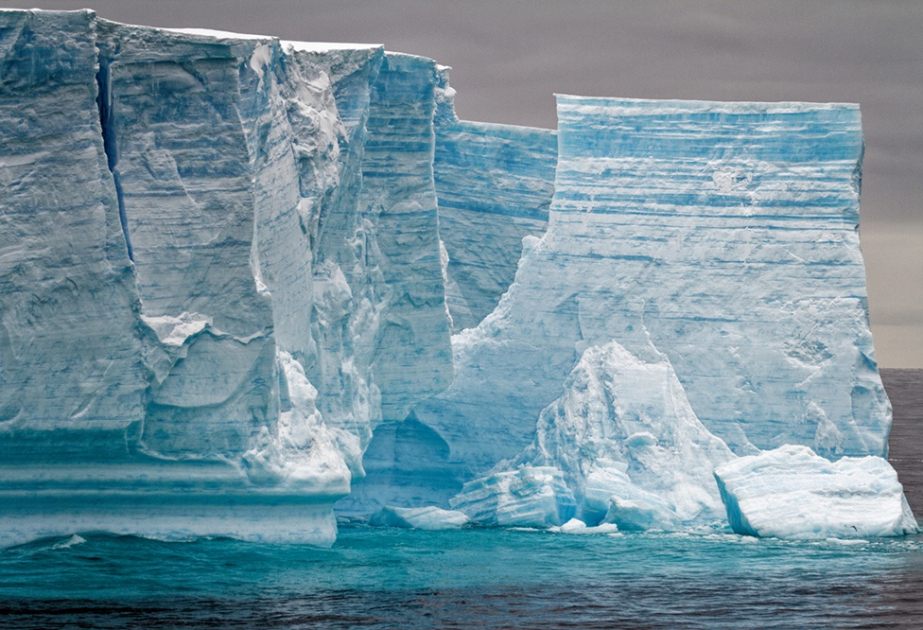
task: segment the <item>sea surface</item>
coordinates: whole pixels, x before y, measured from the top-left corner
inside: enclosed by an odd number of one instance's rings
[[[249,628],[661,628],[668,629],[835,628],[923,628],[923,537],[853,541],[788,542],[754,539],[712,529],[680,534],[569,535],[525,530],[470,529],[454,532],[425,532],[375,528],[345,523],[333,548],[245,543],[227,539],[194,539],[168,542],[135,537],[86,533],[0,550],[0,629],[55,628]],[[882,373],[896,411],[890,457],[900,475],[914,511],[923,517],[923,371],[887,370]]]

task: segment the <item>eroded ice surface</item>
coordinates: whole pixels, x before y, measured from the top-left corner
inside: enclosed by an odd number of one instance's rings
[[[788,538],[862,538],[884,536],[899,536],[918,532],[917,523],[906,501],[895,471],[885,459],[872,456],[856,458],[846,457],[832,462],[815,454],[808,446],[788,445],[756,456],[743,457],[718,467],[715,472],[727,510],[729,521],[735,532],[754,536]]]
[[[627,530],[676,529],[683,523],[723,521],[724,511],[713,476],[714,468],[734,457],[724,442],[710,433],[695,416],[669,362],[663,357],[650,362],[641,361],[615,342],[588,348],[565,382],[563,395],[543,410],[538,421],[535,441],[512,465],[552,466],[556,476],[561,474],[574,498],[583,522],[595,525],[605,520]],[[519,488],[492,482],[494,475],[478,482],[481,492],[516,494]],[[508,496],[495,498],[498,511],[516,500]],[[470,495],[473,482],[466,485],[460,497]]]
[[[457,118],[454,109],[454,90],[448,86],[448,68],[442,67],[440,74],[435,130],[436,136],[434,165],[435,183],[439,206],[440,237],[445,247],[446,299],[455,332],[475,326],[495,308],[500,298],[512,283],[522,251],[522,239],[527,236],[540,236],[545,230],[554,187],[554,171],[557,154],[557,140],[552,130],[462,121]]]
[[[11,11],[0,14],[0,544],[91,529],[162,536],[217,535],[330,544],[337,533],[331,504],[351,491],[342,508],[406,523],[450,522],[442,509],[453,505],[477,523],[580,529],[578,523],[625,529],[673,529],[722,517],[714,467],[785,444],[809,446],[826,459],[885,454],[891,414],[872,353],[857,225],[862,142],[858,108],[852,105],[725,103],[558,97],[559,132],[458,121],[446,69],[427,59],[363,44],[312,44],[199,29],[168,30],[108,23],[89,12]],[[764,512],[778,535],[803,535],[778,526],[770,490],[748,523]],[[900,494],[882,469],[868,483],[895,501]],[[858,506],[853,473],[833,494]],[[880,531],[911,531],[912,515],[903,512]],[[823,466],[812,458],[803,475],[813,481]],[[762,483],[744,474],[741,496]]]
[[[2,543],[87,529],[163,536],[205,534],[332,543],[336,529],[331,507],[363,473],[361,457],[377,422],[403,418],[415,404],[445,387],[452,374],[432,171],[435,63],[365,45],[311,46],[205,30],[174,31],[109,23],[88,12],[7,11],[0,13],[0,119],[3,190],[0,283],[4,287],[0,318],[0,476]],[[262,522],[270,504],[276,525]]]
[[[615,341],[645,363],[664,357],[672,367],[698,420],[739,455],[790,443],[807,444],[826,456],[884,454],[891,412],[875,366],[867,317],[864,273],[857,239],[858,184],[862,142],[858,108],[852,105],[729,103],[604,99],[561,96],[559,100],[559,148],[554,195],[546,235],[529,243],[512,285],[495,311],[478,326],[453,337],[456,377],[450,389],[417,407],[415,417],[446,441],[446,467],[459,483],[489,470],[500,460],[513,458],[533,440],[536,420],[588,347]]]

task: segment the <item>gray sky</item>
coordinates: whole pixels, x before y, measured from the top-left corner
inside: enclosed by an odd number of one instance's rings
[[[554,92],[588,95],[721,100],[787,100],[859,102],[862,107],[866,146],[862,199],[862,239],[868,277],[873,332],[880,365],[887,367],[923,367],[923,2],[888,0],[678,0],[656,1],[572,0],[557,2],[537,0],[471,0],[448,2],[413,0],[344,0],[325,2],[305,0],[44,0],[34,4],[45,9],[81,8],[90,4],[102,17],[123,22],[162,26],[202,27],[279,36],[285,39],[384,43],[389,50],[425,55],[451,67],[460,118],[546,127],[555,127]],[[28,7],[29,3],[0,0],[0,7]]]

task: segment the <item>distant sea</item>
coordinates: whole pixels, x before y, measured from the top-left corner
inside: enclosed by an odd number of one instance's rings
[[[897,471],[905,490],[905,494],[915,514],[923,523],[923,369],[882,369],[880,374],[893,407],[894,419],[889,444],[889,460]]]
[[[923,537],[862,541],[781,542],[710,531],[675,534],[566,535],[535,531],[472,529],[456,532],[417,532],[344,524],[334,548],[243,543],[226,539],[196,539],[168,542],[134,537],[87,533],[0,550],[0,629],[115,628],[305,629],[310,628],[599,628],[684,629],[923,628]],[[895,410],[890,459],[898,471],[915,514],[923,517],[923,370],[883,370],[883,377]]]

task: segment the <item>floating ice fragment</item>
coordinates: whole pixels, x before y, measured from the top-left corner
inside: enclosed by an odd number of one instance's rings
[[[433,506],[418,508],[402,508],[386,506],[371,516],[368,523],[373,526],[407,528],[426,530],[435,530],[458,529],[469,523],[470,519],[463,512],[446,510]]]
[[[589,535],[590,534],[613,534],[619,531],[617,526],[613,523],[603,523],[597,526],[588,527],[586,523],[574,517],[562,525],[549,528],[549,531],[557,533]]]
[[[759,455],[744,457],[717,467],[715,473],[731,526],[735,532],[754,536],[796,539],[847,539],[911,534],[918,532],[918,525],[906,501],[895,471],[887,461],[878,457],[844,458],[834,463],[817,455],[807,446],[787,445]]]

